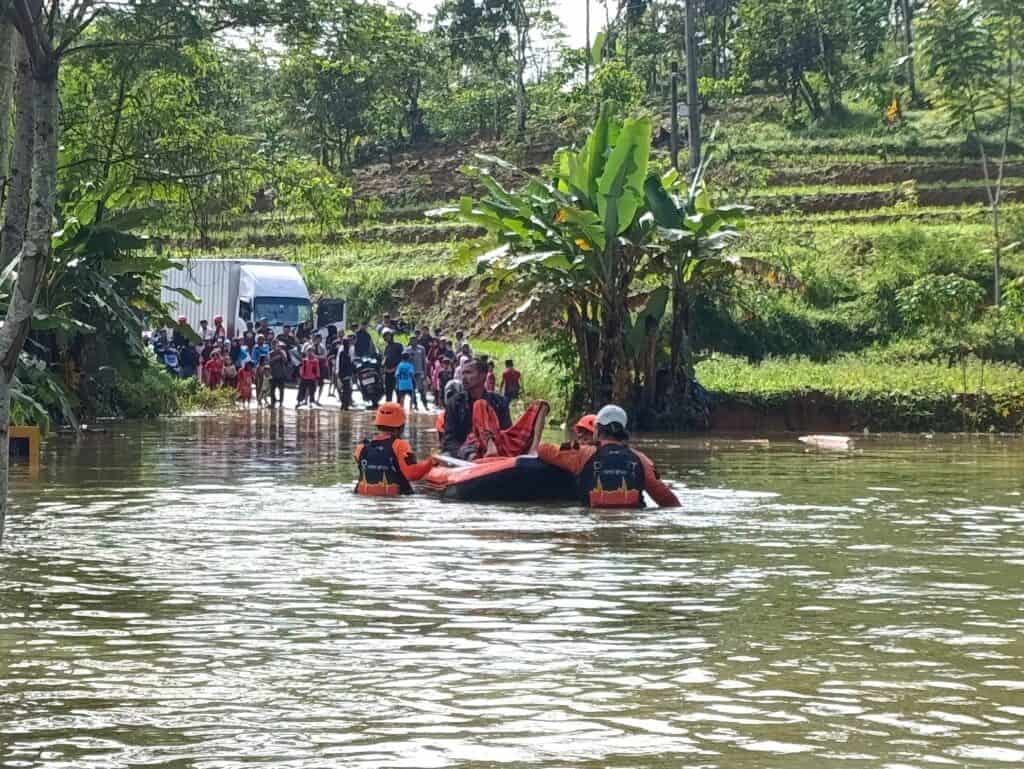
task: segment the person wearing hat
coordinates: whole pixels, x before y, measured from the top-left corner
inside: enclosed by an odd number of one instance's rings
[[[190,333],[186,316],[178,316],[174,327],[172,331],[171,345],[179,351],[188,344],[187,334]]]
[[[573,441],[561,445],[560,449],[564,451],[581,448],[581,446],[596,445],[596,432],[597,428],[596,419],[596,414],[587,414],[580,418],[573,427]]]
[[[401,405],[393,403],[384,403],[378,408],[374,424],[378,431],[374,438],[362,442],[355,450],[354,456],[359,472],[355,493],[366,496],[396,496],[413,493],[411,482],[423,478],[437,461],[431,456],[417,463],[410,444],[402,438],[405,422],[405,412]]]
[[[217,314],[213,319],[214,328],[213,331],[213,339],[227,339],[227,333],[223,323],[223,316]]]
[[[396,390],[396,372],[404,351],[404,346],[394,340],[394,331],[390,328],[385,327],[381,334],[385,342],[382,365],[384,380],[385,397],[386,401],[392,401]]]
[[[542,461],[567,471],[576,476],[580,499],[583,505],[592,508],[643,508],[645,491],[660,507],[680,507],[679,499],[658,476],[653,463],[648,457],[628,446],[627,413],[618,405],[606,405],[596,415],[596,443],[573,449],[563,450],[552,444],[542,444],[537,451]]]

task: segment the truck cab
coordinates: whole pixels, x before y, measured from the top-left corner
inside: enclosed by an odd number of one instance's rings
[[[312,308],[307,288],[299,272],[292,264],[268,263],[242,263],[240,267],[237,315],[234,334],[245,328],[248,322],[256,323],[265,317],[276,334],[286,325],[295,328],[301,323],[312,319]]]

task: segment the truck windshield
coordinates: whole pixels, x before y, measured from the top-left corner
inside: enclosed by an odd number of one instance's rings
[[[254,301],[254,312],[253,316],[256,321],[266,317],[271,326],[295,325],[311,319],[311,307],[308,299],[281,297],[256,297]]]

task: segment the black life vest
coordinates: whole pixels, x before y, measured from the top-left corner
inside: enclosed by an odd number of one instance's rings
[[[644,508],[643,492],[645,485],[645,471],[640,459],[627,445],[615,443],[601,445],[595,454],[585,465],[579,477],[579,485],[582,503],[586,506],[594,508]]]
[[[355,490],[357,494],[371,496],[395,496],[414,493],[411,485],[401,472],[394,450],[394,438],[363,440],[363,449],[359,457],[359,477]]]

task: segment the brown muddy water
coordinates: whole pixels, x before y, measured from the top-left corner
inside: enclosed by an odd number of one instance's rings
[[[864,439],[849,453],[817,453],[786,437],[763,444],[707,438],[641,440],[685,503],[685,509],[597,515],[575,508],[444,503],[422,496],[398,501],[353,499],[350,447],[369,430],[369,415],[290,411],[112,426],[110,434],[49,440],[38,478],[15,470],[12,513],[0,561],[0,766],[93,769],[152,766],[201,769],[351,767],[671,767],[736,769],[1024,766],[1024,441],[1008,438]],[[413,445],[431,445],[425,418],[412,432]]]

